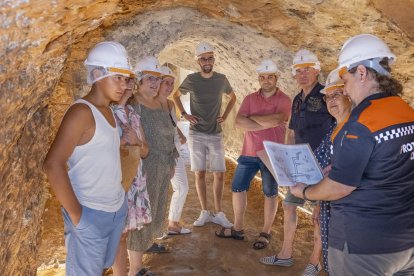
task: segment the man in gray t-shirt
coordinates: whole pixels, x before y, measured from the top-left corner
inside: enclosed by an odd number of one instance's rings
[[[174,100],[182,117],[189,121],[191,125],[188,142],[190,151],[191,170],[195,172],[195,179],[197,191],[202,210],[198,219],[194,222],[194,226],[202,226],[207,222],[211,221],[224,227],[231,227],[232,225],[227,219],[225,215],[222,211],[222,193],[224,182],[225,165],[223,140],[221,124],[225,121],[236,101],[236,97],[230,84],[225,75],[213,71],[214,59],[214,48],[209,44],[205,42],[201,42],[196,49],[196,55],[201,71],[188,75],[174,95]],[[214,180],[213,186],[214,196],[215,214],[211,214],[207,208],[207,202],[205,176],[207,169],[213,172]],[[190,93],[190,106],[191,114],[186,114],[179,96]],[[227,95],[230,99],[222,115],[220,114],[223,95]]]

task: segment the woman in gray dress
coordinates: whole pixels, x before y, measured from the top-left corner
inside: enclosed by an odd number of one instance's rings
[[[174,173],[175,164],[178,153],[174,144],[174,128],[169,117],[169,113],[163,110],[159,101],[155,98],[160,85],[161,80],[160,67],[157,60],[153,57],[146,57],[139,61],[136,69],[139,82],[138,87],[138,92],[136,96],[137,103],[132,105],[141,116],[141,121],[149,148],[149,154],[143,161],[143,172],[147,180],[147,189],[151,206],[152,218],[152,222],[146,225],[139,231],[130,231],[127,240],[127,245],[130,262],[130,268],[129,275],[134,275],[138,272],[144,272],[140,275],[148,275],[142,264],[142,255],[150,246],[154,237],[161,235],[164,226],[167,207],[167,199],[170,180]]]

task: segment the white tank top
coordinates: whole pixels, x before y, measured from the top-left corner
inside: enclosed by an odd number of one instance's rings
[[[79,99],[73,103],[80,103],[88,105],[92,112],[95,122],[95,132],[91,140],[84,145],[76,146],[68,161],[69,170],[68,173],[74,192],[81,204],[87,207],[108,212],[114,212],[120,209],[124,201],[125,192],[121,184],[120,145],[120,138],[116,127],[112,127],[100,111],[94,105],[83,99]]]

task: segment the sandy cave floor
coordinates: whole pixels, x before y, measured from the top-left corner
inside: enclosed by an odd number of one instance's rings
[[[290,268],[266,266],[258,262],[260,257],[275,254],[281,247],[283,240],[283,211],[280,203],[273,228],[271,244],[264,250],[252,250],[252,245],[261,229],[263,222],[263,196],[261,190],[260,181],[254,180],[248,196],[248,205],[245,220],[245,229],[247,240],[239,241],[215,237],[214,233],[220,226],[210,223],[203,227],[193,227],[193,234],[181,236],[171,236],[167,239],[160,241],[171,249],[171,253],[157,254],[145,254],[144,264],[158,275],[301,275],[312,250],[313,228],[309,215],[299,212],[298,228],[295,240],[294,251],[295,264]],[[64,275],[65,252],[63,236],[63,224],[59,204],[56,199],[52,198],[47,205],[44,218],[42,241],[38,257],[38,267],[37,275],[41,276]],[[192,227],[192,222],[198,217],[200,208],[194,183],[194,174],[188,170],[189,182],[190,187],[182,218],[184,225]],[[230,221],[233,221],[230,184],[235,168],[235,164],[228,160],[223,199],[223,207]],[[212,191],[212,175],[208,173],[208,205],[213,206]],[[106,275],[112,275],[110,271]]]

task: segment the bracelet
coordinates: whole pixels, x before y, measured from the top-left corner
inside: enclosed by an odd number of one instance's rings
[[[302,192],[303,198],[304,199],[309,201],[310,199],[307,198],[305,192],[306,194],[306,191],[309,187],[310,189],[310,186],[306,186],[303,190]]]

